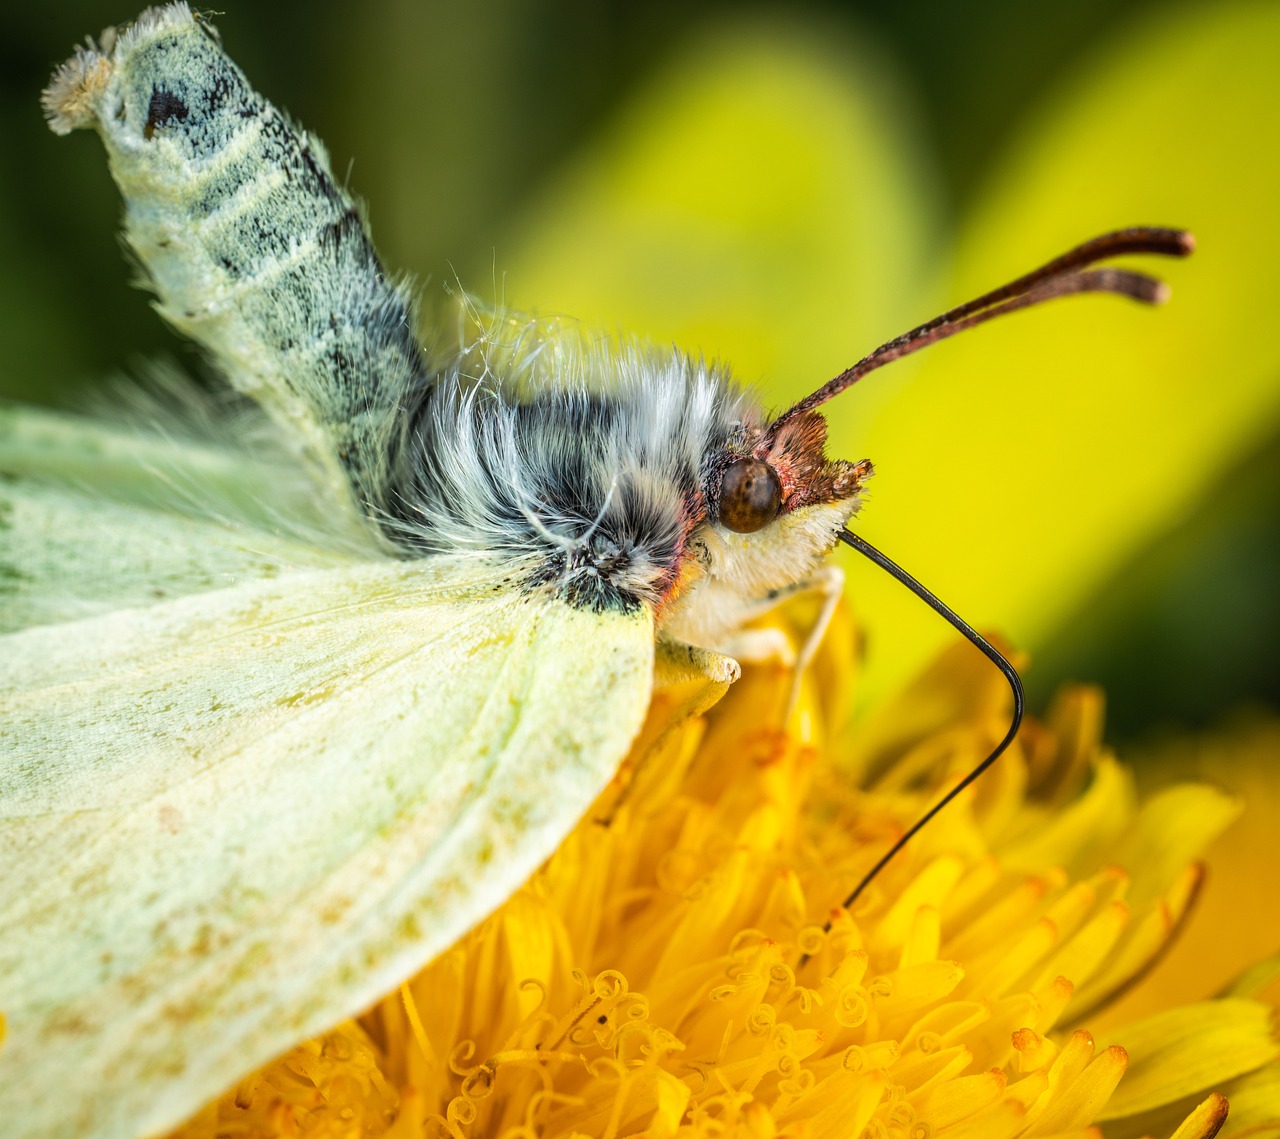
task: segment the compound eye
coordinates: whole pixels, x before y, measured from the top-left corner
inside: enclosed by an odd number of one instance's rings
[[[727,529],[741,533],[751,533],[759,530],[775,519],[780,509],[782,500],[782,488],[776,472],[767,463],[754,459],[738,459],[728,466],[722,478],[719,499],[719,520]]]

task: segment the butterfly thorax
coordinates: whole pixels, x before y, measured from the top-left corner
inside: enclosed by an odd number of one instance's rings
[[[599,610],[647,605],[678,639],[709,645],[740,622],[744,604],[802,579],[832,546],[835,532],[856,506],[858,483],[870,470],[824,459],[825,424],[817,414],[771,440],[766,412],[723,368],[682,354],[632,345],[596,344],[552,322],[508,323],[516,332],[502,348],[491,338],[469,348],[412,394],[402,430],[390,441],[387,484],[378,512],[385,532],[411,556],[466,552],[495,556],[518,571],[521,589],[554,591],[572,604]],[[778,472],[786,509],[778,520],[758,533],[735,533],[719,523],[717,495],[727,465],[757,454]]]
[[[553,589],[573,604],[603,609],[645,604],[657,608],[674,592],[690,557],[690,539],[706,520],[707,504],[702,490],[709,462],[758,429],[764,417],[740,388],[718,369],[673,353],[663,358],[639,348],[607,353],[575,346],[572,368],[543,383],[544,358],[528,364],[523,341],[520,350],[495,359],[491,349],[477,370],[474,348],[414,392],[400,430],[391,442],[387,484],[381,505],[384,529],[399,547],[418,555],[469,552],[494,555],[521,570],[523,589]],[[558,337],[553,344],[563,365],[566,344]]]

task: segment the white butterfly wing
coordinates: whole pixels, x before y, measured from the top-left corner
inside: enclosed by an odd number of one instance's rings
[[[467,560],[437,559],[309,570],[0,637],[1,863],[0,1007],[9,1023],[0,1058],[0,1116],[13,1136],[140,1135],[174,1124],[249,1068],[374,1001],[492,910],[537,867],[603,788],[641,724],[652,682],[653,634],[648,613],[587,613],[480,575]]]
[[[213,519],[186,516],[51,485],[25,482],[0,486],[0,513],[11,532],[21,533],[20,544],[0,535],[0,632],[84,617],[121,607],[145,606],[191,593],[223,588],[243,580],[274,576],[298,566],[338,565],[347,560],[301,543],[256,531],[239,531]]]
[[[377,555],[368,541],[362,550],[349,539],[359,532],[296,466],[275,457],[269,447],[248,448],[240,444],[228,425],[208,440],[169,435],[49,411],[0,405],[0,632],[85,617],[119,608],[140,606],[280,574],[294,568],[334,566]]]

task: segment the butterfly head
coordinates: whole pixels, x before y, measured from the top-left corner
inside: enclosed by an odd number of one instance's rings
[[[808,412],[781,420],[749,440],[746,446],[727,449],[713,467],[708,481],[716,521],[723,530],[742,535],[760,533],[805,507],[829,507],[848,518],[856,509],[865,480],[873,473],[870,461],[829,460],[825,454],[827,425],[820,413]]]
[[[827,423],[817,411],[786,415],[769,424],[742,427],[714,451],[704,460],[699,523],[689,536],[685,568],[661,615],[670,635],[709,645],[741,622],[744,610],[783,589],[804,581],[831,551],[842,528],[858,510],[873,467],[869,460],[853,462],[826,457]]]

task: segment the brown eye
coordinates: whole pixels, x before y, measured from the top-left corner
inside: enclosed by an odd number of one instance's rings
[[[735,532],[746,533],[758,531],[774,519],[779,511],[782,499],[781,485],[776,473],[767,463],[753,459],[741,459],[732,463],[725,471],[722,479],[719,498],[719,519],[722,525]]]

